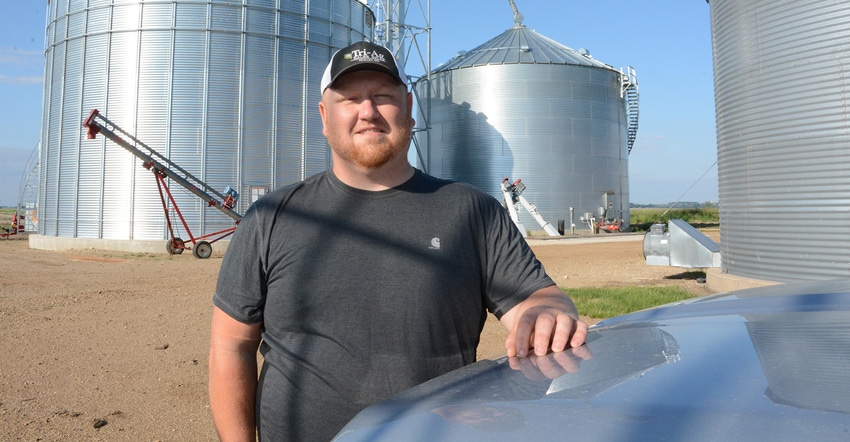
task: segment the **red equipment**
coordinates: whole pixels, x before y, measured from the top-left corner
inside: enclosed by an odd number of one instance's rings
[[[2,229],[2,233],[0,233],[0,238],[7,238],[18,233],[19,229],[18,224],[18,217],[17,212],[13,214],[12,223],[11,228],[0,227]]]
[[[598,224],[598,229],[605,232],[609,233],[614,232],[625,232],[626,228],[624,222],[622,218],[618,218],[614,219],[605,219],[602,223]]]
[[[237,226],[216,232],[196,237],[192,233],[166,183],[166,178],[170,179],[208,203],[209,207],[214,207],[234,219],[237,225],[243,217],[233,209],[239,194],[228,186],[223,194],[213,189],[208,185],[123,130],[99,113],[98,109],[93,109],[83,123],[87,130],[87,139],[94,139],[99,133],[130,152],[142,160],[145,168],[152,171],[156,179],[162,205],[165,215],[170,238],[166,246],[168,254],[179,254],[186,250],[192,250],[195,257],[206,259],[213,253],[211,244],[232,234]],[[192,246],[187,246],[185,241],[175,235],[169,214],[166,197],[173,207],[189,237]],[[133,143],[126,141],[115,132],[119,132]]]

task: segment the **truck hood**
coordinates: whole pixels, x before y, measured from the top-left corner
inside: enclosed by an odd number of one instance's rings
[[[465,441],[476,440],[560,440],[573,436],[591,440],[765,440],[770,439],[847,440],[850,430],[850,279],[762,287],[699,298],[605,320],[591,327],[586,344],[593,358],[581,362],[577,371],[552,379],[531,378],[511,368],[508,358],[480,361],[425,383],[361,412],[336,437],[340,441],[421,440]]]

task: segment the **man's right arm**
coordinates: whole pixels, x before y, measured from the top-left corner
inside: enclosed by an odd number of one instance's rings
[[[245,324],[234,319],[217,307],[214,307],[211,327],[209,365],[209,385],[210,405],[215,426],[221,441],[254,441],[256,437],[254,408],[258,374],[257,367],[257,351],[261,337],[261,323]]]

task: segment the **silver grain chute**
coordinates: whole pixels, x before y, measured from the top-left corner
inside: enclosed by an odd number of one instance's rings
[[[648,232],[644,235],[643,250],[647,265],[660,266],[669,266],[685,268],[703,268],[720,267],[721,260],[720,255],[720,246],[701,232],[681,219],[672,219],[666,224],[653,224]]]

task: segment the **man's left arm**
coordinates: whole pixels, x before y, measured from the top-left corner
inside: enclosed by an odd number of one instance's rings
[[[585,341],[588,331],[588,325],[579,319],[575,306],[571,299],[555,284],[538,290],[504,314],[500,320],[509,332],[506,342],[507,357],[524,357],[529,355],[529,349],[533,349],[533,354],[540,356],[546,355],[549,351],[560,352],[568,347],[575,348],[580,347]]]

